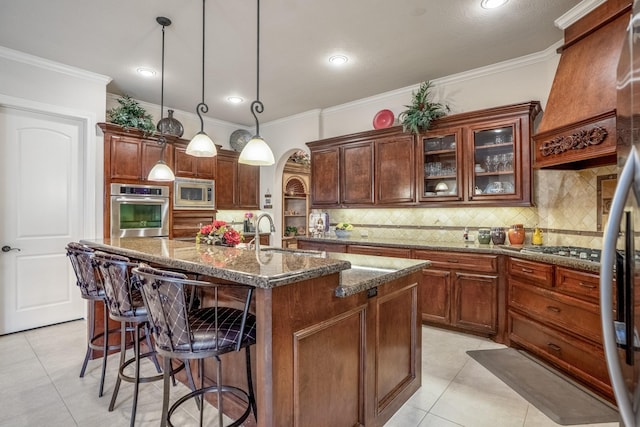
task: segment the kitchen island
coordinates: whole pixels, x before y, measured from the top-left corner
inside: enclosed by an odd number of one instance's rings
[[[257,343],[251,354],[256,357],[254,373],[258,408],[257,426],[382,426],[421,385],[420,272],[430,263],[419,260],[266,248],[260,251],[205,245],[159,238],[131,238],[127,239],[109,239],[81,242],[97,249],[122,255],[163,268],[179,270],[199,275],[200,279],[240,284],[256,287],[254,311],[257,319]],[[245,388],[241,356],[233,354],[225,364],[225,382]],[[233,411],[241,405],[232,401],[224,407]]]

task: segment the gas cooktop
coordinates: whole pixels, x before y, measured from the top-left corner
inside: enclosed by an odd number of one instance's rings
[[[587,261],[600,262],[601,249],[588,248],[569,246],[526,246],[521,249],[521,252],[526,253],[537,253],[578,259]]]

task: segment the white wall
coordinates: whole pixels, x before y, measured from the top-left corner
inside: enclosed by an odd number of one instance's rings
[[[86,125],[84,160],[84,198],[87,204],[84,231],[85,237],[89,238],[102,235],[102,221],[103,143],[102,138],[96,135],[96,123],[105,121],[106,86],[109,82],[110,78],[26,54],[0,46],[0,104],[7,106],[63,115],[82,119]]]

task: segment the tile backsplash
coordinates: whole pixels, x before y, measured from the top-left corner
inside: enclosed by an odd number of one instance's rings
[[[511,224],[522,223],[528,231],[525,243],[529,245],[532,227],[539,226],[544,230],[544,245],[566,245],[590,247],[601,247],[601,233],[597,229],[597,176],[617,173],[615,165],[574,171],[538,170],[534,171],[534,207],[507,207],[503,208],[487,207],[364,209],[328,209],[332,225],[338,222],[350,222],[356,226],[356,232],[366,230],[369,236],[403,239],[421,239],[439,242],[454,242],[463,240],[463,231],[466,226],[472,235],[477,235],[477,229],[495,226],[503,226],[508,228]]]

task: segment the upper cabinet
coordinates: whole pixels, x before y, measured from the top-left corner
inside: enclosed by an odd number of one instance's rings
[[[492,206],[531,206],[532,183],[531,162],[531,138],[535,118],[541,112],[539,101],[523,103],[448,116],[436,120],[429,131],[418,136],[403,132],[401,127],[370,131],[306,143],[311,150],[311,208],[386,206],[397,206],[474,204]]]
[[[218,149],[216,172],[216,185],[215,192],[217,209],[259,209],[259,185],[260,179],[258,166],[251,166],[238,163],[239,153],[234,151]]]
[[[396,127],[379,131],[371,131],[308,143],[311,153],[311,208],[321,208],[343,206],[400,205],[415,203],[415,139],[413,135],[402,133],[401,128]]]
[[[203,179],[215,179],[216,159],[211,157],[196,157],[186,154],[186,145],[176,145],[174,151],[174,172],[176,176]]]
[[[540,104],[536,101],[449,116],[437,120],[432,128],[419,138],[418,144],[421,160],[418,166],[420,201],[429,204],[454,204],[458,203],[499,206],[531,205],[531,139],[535,117],[540,113]]]

